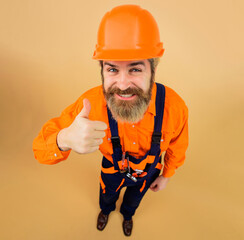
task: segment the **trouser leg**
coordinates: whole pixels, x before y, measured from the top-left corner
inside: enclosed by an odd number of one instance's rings
[[[128,186],[125,192],[123,199],[123,201],[121,206],[120,211],[124,217],[125,220],[130,220],[135,213],[135,212],[139,205],[143,197],[147,191],[151,184],[158,176],[160,172],[157,168],[151,178],[147,179],[147,181],[143,190],[144,191],[140,191],[142,187],[143,183],[133,186]]]
[[[137,186],[128,186],[126,190],[124,195],[122,204],[120,210],[120,211],[124,217],[125,220],[130,220],[135,213],[135,212],[139,205],[141,201],[141,200],[146,192],[147,188],[146,190],[145,188],[143,192],[140,192],[140,190],[141,186]]]
[[[100,194],[99,201],[100,207],[103,213],[107,215],[116,208],[116,201],[118,200],[121,188],[123,184],[123,177],[119,174],[121,173],[109,174],[104,174],[102,171],[100,182],[101,180],[100,189]]]
[[[106,215],[110,214],[110,212],[115,210],[116,206],[116,201],[117,201],[119,197],[120,191],[114,192],[116,191],[111,191],[107,189],[105,193],[104,194],[100,185],[100,194],[99,201],[100,207],[103,213]]]

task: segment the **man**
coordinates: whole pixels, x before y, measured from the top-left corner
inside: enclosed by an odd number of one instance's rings
[[[101,67],[102,85],[89,90],[81,96],[78,100],[63,111],[60,117],[49,120],[43,127],[33,143],[33,149],[36,159],[45,164],[54,164],[67,159],[71,150],[81,154],[89,153],[99,149],[103,155],[102,168],[100,179],[100,205],[101,211],[98,216],[97,223],[97,228],[102,231],[107,223],[110,212],[115,210],[115,205],[122,188],[127,187],[120,210],[124,218],[122,226],[125,235],[130,237],[133,225],[132,217],[149,187],[154,192],[164,189],[171,176],[174,175],[176,169],[183,164],[188,143],[188,108],[178,94],[168,87],[154,82],[155,73],[158,62],[164,51],[163,45],[160,41],[157,23],[149,12],[135,5],[123,5],[114,8],[103,17],[98,32],[98,41],[93,58],[99,60]],[[165,151],[164,164],[161,163],[161,155]],[[163,165],[163,174],[159,174]]]

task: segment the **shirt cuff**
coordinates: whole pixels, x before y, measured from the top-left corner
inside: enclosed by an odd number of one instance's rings
[[[57,144],[57,136],[58,132],[57,132],[48,137],[47,143],[47,149],[49,149],[49,155],[48,157],[51,161],[58,162],[62,160],[66,160],[68,157],[71,151],[72,150],[64,151],[60,150]]]
[[[167,178],[172,177],[175,173],[175,169],[168,169],[165,167],[164,167],[162,175]]]

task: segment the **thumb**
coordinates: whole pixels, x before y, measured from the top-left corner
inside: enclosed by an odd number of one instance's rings
[[[83,102],[83,108],[79,114],[80,117],[87,118],[89,117],[89,114],[91,109],[91,105],[88,99],[84,99]]]

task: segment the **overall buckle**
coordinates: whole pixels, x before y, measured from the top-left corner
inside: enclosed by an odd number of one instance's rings
[[[117,148],[121,147],[120,140],[119,136],[112,136],[111,139],[113,147],[113,148]]]
[[[162,133],[160,132],[154,132],[152,136],[152,143],[155,144],[160,144]]]

